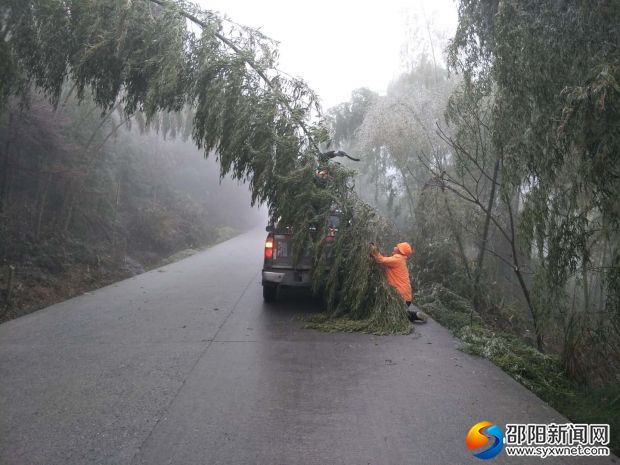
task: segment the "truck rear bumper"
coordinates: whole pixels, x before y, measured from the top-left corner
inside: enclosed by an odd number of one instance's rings
[[[278,285],[296,287],[309,287],[311,283],[310,280],[310,272],[307,270],[262,270],[262,282],[263,286],[267,285],[272,286]]]

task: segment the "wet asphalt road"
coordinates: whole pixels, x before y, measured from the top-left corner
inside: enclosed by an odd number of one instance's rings
[[[489,362],[457,351],[457,341],[435,322],[417,326],[414,335],[381,338],[359,334],[328,334],[304,329],[299,315],[317,310],[318,304],[302,295],[288,295],[275,305],[263,305],[260,283],[264,231],[253,231],[172,265],[167,266],[0,325],[0,465],[166,464],[194,465],[227,464],[481,464],[465,447],[464,438],[471,425],[484,419],[500,424],[566,422],[560,415]],[[486,463],[511,464],[616,463],[618,459],[541,459],[509,458],[504,453]]]

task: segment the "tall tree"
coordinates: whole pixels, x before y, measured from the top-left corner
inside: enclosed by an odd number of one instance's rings
[[[592,276],[611,284],[606,288],[609,299],[619,292],[613,285],[614,266],[592,267],[592,260],[611,242],[611,256],[618,255],[618,194],[620,187],[618,112],[617,104],[620,90],[620,4],[614,1],[600,0],[586,3],[576,0],[563,1],[495,1],[461,0],[459,4],[459,27],[450,48],[450,65],[463,74],[466,84],[494,99],[490,128],[494,150],[503,154],[500,175],[511,226],[523,247],[513,252],[513,258],[535,250],[535,276],[525,285],[533,290],[531,298],[537,318],[542,321],[553,313],[567,309],[567,289],[573,284],[583,288],[582,308],[592,311],[589,289]],[[598,310],[607,311],[612,320],[618,317],[603,302]],[[516,209],[511,199],[522,199]],[[580,283],[572,278],[579,269]],[[603,228],[606,234],[597,234]]]

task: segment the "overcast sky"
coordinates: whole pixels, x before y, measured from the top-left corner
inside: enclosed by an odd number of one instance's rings
[[[221,12],[238,23],[258,28],[264,33],[280,42],[280,68],[290,74],[301,77],[320,95],[325,109],[349,99],[352,90],[365,86],[379,92],[384,92],[389,82],[399,75],[406,66],[407,58],[428,43],[429,31],[440,31],[447,39],[454,31],[457,20],[456,5],[453,0],[375,0],[364,2],[348,0],[315,0],[311,2],[303,2],[287,0],[198,0],[205,8]]]

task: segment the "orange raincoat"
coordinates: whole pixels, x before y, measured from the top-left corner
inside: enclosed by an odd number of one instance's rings
[[[396,247],[400,253],[396,253],[389,257],[385,257],[378,252],[372,254],[376,262],[384,266],[389,284],[393,286],[406,302],[412,302],[412,290],[407,265],[407,257],[411,255],[413,251],[411,246],[406,242],[398,243]]]

